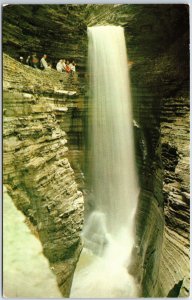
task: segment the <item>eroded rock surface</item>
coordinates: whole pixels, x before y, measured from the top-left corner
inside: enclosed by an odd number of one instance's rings
[[[4,155],[4,182],[17,207],[22,210],[27,217],[34,226],[42,243],[44,252],[57,276],[57,282],[64,297],[69,296],[70,288],[74,270],[82,247],[80,236],[83,223],[83,197],[74,179],[74,172],[71,167],[67,157],[66,134],[60,127],[56,119],[56,111],[62,111],[64,115],[67,110],[66,99],[66,95],[60,92],[70,86],[65,77],[52,70],[45,72],[27,67],[4,55],[4,108],[3,135],[4,141],[3,145]],[[55,103],[59,97],[62,101],[59,107]]]
[[[160,265],[160,271],[159,275],[160,287],[162,296],[177,297],[187,297],[189,294],[190,278],[189,261],[190,251],[189,247],[190,243],[189,236],[190,212],[189,208],[190,204],[190,188],[189,163],[190,159],[189,148],[189,132],[190,128],[189,107],[189,100],[181,97],[177,99],[164,99],[162,102],[161,128],[162,144],[162,154],[164,170],[164,182],[163,186],[164,202],[165,226],[164,235]],[[166,285],[162,284],[165,279]]]

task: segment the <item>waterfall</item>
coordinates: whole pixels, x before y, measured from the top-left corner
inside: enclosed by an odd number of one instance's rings
[[[134,280],[127,270],[131,258],[131,254],[134,244],[134,218],[136,210],[139,190],[135,162],[134,150],[133,123],[127,53],[123,28],[119,26],[96,26],[88,28],[89,46],[89,70],[90,78],[89,121],[90,171],[91,181],[94,198],[92,203],[93,209],[86,222],[83,233],[85,244],[84,256],[88,255],[90,263],[86,266],[82,267],[76,272],[72,289],[72,296],[81,297],[133,297],[137,296],[136,288]]]

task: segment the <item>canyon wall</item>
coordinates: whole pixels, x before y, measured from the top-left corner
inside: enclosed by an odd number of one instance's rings
[[[163,182],[164,207],[165,225],[164,236],[162,248],[162,252],[160,262],[159,278],[160,288],[160,295],[172,297],[187,297],[189,293],[190,282],[189,273],[190,275],[189,264],[190,253],[189,249],[190,243],[189,238],[190,230],[189,226],[190,222],[189,210],[190,200],[189,163],[190,158],[189,149],[189,132],[190,128],[189,107],[189,99],[178,97],[179,98],[163,99],[162,101],[161,118],[161,131],[162,153],[162,157],[164,169]]]
[[[17,63],[5,56],[4,63],[4,115],[4,147],[5,180],[15,200],[25,210],[34,224],[50,224],[54,229],[47,232],[43,228],[40,237],[45,246],[45,253],[52,258],[49,241],[55,237],[58,243],[53,250],[58,251],[61,261],[70,254],[70,258],[64,261],[64,268],[71,271],[67,284],[67,295],[75,262],[81,248],[79,239],[80,225],[76,225],[71,244],[68,232],[62,248],[57,238],[62,227],[59,222],[61,199],[66,199],[67,205],[71,206],[71,197],[65,195],[64,188],[69,180],[74,195],[78,195],[77,188],[72,177],[79,181],[82,188],[82,154],[85,144],[83,122],[86,117],[86,103],[83,99],[86,88],[86,63],[87,47],[86,26],[110,24],[124,26],[129,59],[132,87],[133,105],[135,124],[136,157],[141,189],[136,221],[137,251],[134,251],[133,260],[130,270],[136,277],[141,287],[141,295],[146,297],[185,296],[189,295],[189,10],[187,5],[90,5],[41,5],[17,6],[7,7],[3,14],[3,50],[16,58],[20,55],[26,56],[31,50],[41,54],[46,51],[52,61],[65,57],[74,58],[79,64],[80,83],[73,87],[83,94],[78,98],[69,99],[53,89],[63,90],[63,84],[70,85],[55,72],[53,77],[43,73],[44,81],[39,73]],[[68,138],[71,145],[69,159],[73,157],[71,164],[76,171],[73,173],[66,159],[67,152],[64,131],[68,131]],[[80,203],[72,214],[74,219],[82,220]],[[57,202],[59,215],[55,214],[52,219],[47,217],[54,210],[52,205]],[[52,201],[43,214],[40,213],[40,207],[45,199],[45,205]],[[67,228],[73,232],[70,216],[66,220]],[[44,173],[41,186],[37,185]],[[19,68],[19,72],[14,70],[14,64]],[[69,262],[71,258],[73,262],[72,270]],[[53,226],[52,222],[57,219],[58,223]],[[45,152],[45,160],[40,156]],[[64,158],[63,167],[59,164]],[[12,63],[7,67],[7,60]],[[48,140],[41,142],[46,136]],[[28,155],[28,149],[33,152]],[[27,77],[28,71],[31,76]]]
[[[82,246],[80,235],[83,224],[83,197],[82,192],[78,190],[73,169],[71,167],[68,158],[68,152],[66,134],[57,121],[57,113],[64,116],[67,112],[69,103],[72,103],[69,97],[73,98],[74,87],[68,83],[68,78],[54,70],[49,70],[45,71],[35,70],[18,62],[4,54],[3,59],[3,88],[4,92],[3,97],[3,148],[4,154],[3,161],[4,165],[3,174],[4,183],[16,206],[26,215],[29,225],[32,230],[39,238],[42,243],[44,255],[49,259],[50,265],[57,278],[57,282],[62,293],[65,297],[69,296],[70,288],[74,271]]]
[[[148,7],[141,6],[140,10],[136,10],[135,21],[126,27],[126,32],[134,32],[133,36],[128,39],[131,59],[133,63],[131,71],[132,77],[135,116],[140,126],[140,135],[143,139],[143,145],[144,155],[140,155],[143,150],[137,151],[138,162],[142,191],[138,211],[138,225],[137,230],[139,239],[140,251],[138,256],[144,271],[140,279],[143,289],[143,296],[170,297],[185,296],[189,295],[189,204],[189,19],[187,6],[156,6]],[[139,22],[139,29],[135,26]],[[137,129],[137,139],[139,129]]]

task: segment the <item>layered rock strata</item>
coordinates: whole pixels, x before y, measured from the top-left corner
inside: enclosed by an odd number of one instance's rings
[[[48,258],[51,266],[57,276],[57,282],[62,293],[65,297],[69,296],[70,288],[75,267],[82,248],[80,234],[83,223],[83,197],[74,179],[74,172],[71,167],[67,157],[68,153],[66,134],[59,125],[56,119],[56,111],[65,114],[67,110],[66,100],[71,93],[67,93],[66,99],[66,86],[70,86],[67,82],[68,78],[64,78],[63,75],[51,70],[47,71],[34,70],[17,62],[4,54],[4,78],[3,87],[4,91],[3,122],[3,139],[4,163],[3,178],[9,193],[17,207],[23,211],[32,224],[42,243],[44,255]],[[58,97],[62,103],[58,106],[57,101]]]
[[[149,297],[154,296],[156,287],[158,282],[159,264],[159,258],[161,254],[164,226],[163,202],[162,185],[162,178],[163,174],[162,167],[160,133],[155,115],[151,106],[151,98],[156,96],[145,92],[137,91],[137,96],[140,96],[143,101],[143,109],[139,106],[135,108],[135,115],[139,123],[139,127],[135,127],[136,159],[138,168],[140,183],[140,194],[136,218],[136,248],[133,252],[133,263],[131,269],[141,288],[141,292],[140,296]],[[147,118],[149,122],[145,122]]]
[[[190,236],[190,181],[189,170],[190,166],[189,139],[190,122],[189,113],[189,99],[180,97],[176,98],[163,99],[161,113],[161,127],[162,149],[162,155],[164,170],[163,190],[164,200],[164,204],[165,226],[159,274],[160,291],[160,295],[171,297],[185,297],[189,296],[190,276],[189,264],[190,250],[189,248],[190,244],[189,234]],[[162,282],[166,280],[166,285]]]

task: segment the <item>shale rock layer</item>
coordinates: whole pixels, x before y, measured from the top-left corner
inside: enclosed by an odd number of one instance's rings
[[[38,235],[43,246],[43,252],[48,259],[57,276],[57,281],[63,296],[68,297],[74,270],[77,261],[82,248],[80,237],[83,221],[83,198],[82,193],[78,190],[77,185],[74,179],[74,172],[71,167],[67,157],[68,149],[66,145],[67,141],[65,132],[61,129],[56,119],[56,111],[62,111],[64,115],[67,111],[66,96],[60,91],[67,87],[67,79],[53,70],[47,71],[34,70],[17,62],[4,54],[4,81],[3,86],[4,90],[3,125],[4,177],[4,181],[11,196],[17,207],[26,215],[28,220],[35,226],[35,231]],[[59,98],[63,101],[58,108],[54,101]]]
[[[163,187],[164,203],[165,225],[164,236],[162,248],[162,252],[160,264],[159,277],[161,292],[161,296],[178,297],[187,297],[189,294],[190,279],[189,260],[190,253],[189,248],[189,233],[190,218],[189,213],[190,199],[189,176],[189,129],[190,125],[189,110],[189,100],[182,97],[171,99],[162,99],[161,127],[162,147],[162,155],[164,170],[164,178]],[[167,282],[165,287],[162,281],[162,277]]]

